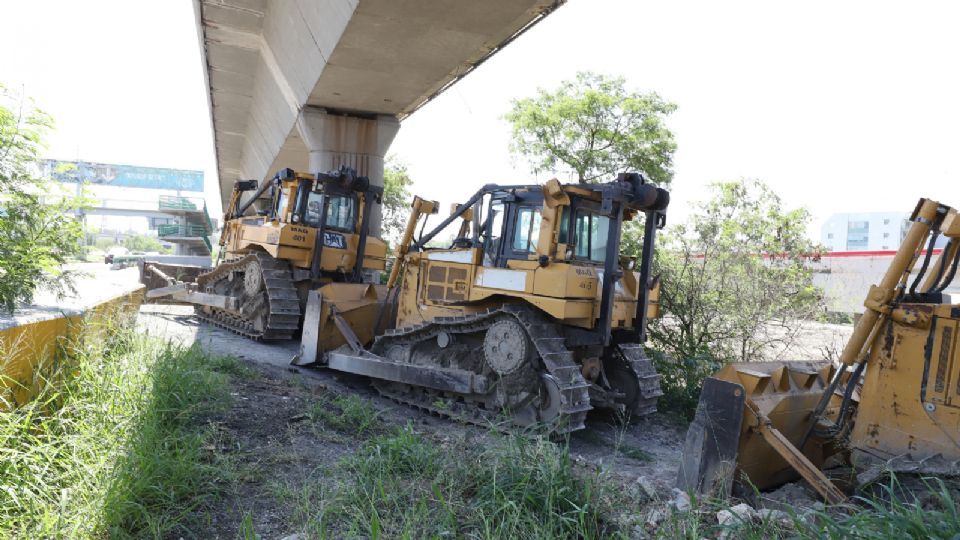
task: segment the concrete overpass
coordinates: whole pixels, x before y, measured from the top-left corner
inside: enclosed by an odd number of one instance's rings
[[[196,20],[208,85],[222,202],[226,204],[235,179],[267,179],[284,166],[316,173],[349,164],[382,186],[385,154],[404,119],[567,1],[560,0],[195,0]]]

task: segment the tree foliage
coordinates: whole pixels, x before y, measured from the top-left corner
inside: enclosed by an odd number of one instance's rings
[[[124,238],[124,247],[132,252],[159,252],[163,250],[163,246],[159,239],[155,237],[146,235],[134,235]]]
[[[664,388],[669,398],[679,401],[676,405],[691,413],[697,401],[702,379],[727,362],[760,360],[775,352],[785,353],[794,344],[800,320],[814,318],[822,309],[821,291],[814,286],[808,260],[819,249],[804,234],[811,215],[804,209],[786,209],[777,195],[756,179],[712,183],[712,198],[700,205],[686,223],[674,227],[659,236],[654,269],[662,278],[661,304],[665,317],[650,323],[649,335],[655,347],[664,353],[659,359]]]
[[[0,85],[0,309],[11,311],[20,303],[30,303],[38,287],[60,294],[73,290],[74,274],[63,270],[63,266],[69,258],[80,253],[83,236],[82,223],[74,216],[83,200],[57,191],[54,184],[37,177],[37,163],[44,148],[44,138],[53,123],[49,115],[36,107],[33,102]]]
[[[640,171],[662,186],[668,185],[672,178],[672,159],[676,146],[671,131],[665,126],[664,119],[677,108],[654,93],[639,93],[625,89],[625,80],[582,71],[575,80],[563,82],[554,92],[539,88],[538,96],[512,101],[512,108],[505,116],[513,128],[512,151],[528,160],[535,172],[552,171],[568,166],[581,182],[591,182],[614,177],[618,172]]]
[[[406,165],[393,156],[388,156],[385,167],[384,176],[384,191],[382,203],[383,214],[382,227],[384,238],[389,240],[394,244],[398,241],[405,227],[408,213],[410,208],[411,196],[409,189],[413,183]]]

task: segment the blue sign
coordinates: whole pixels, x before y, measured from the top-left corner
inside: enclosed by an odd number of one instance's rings
[[[200,192],[204,192],[203,172],[197,171],[96,163],[53,160],[43,160],[41,174],[62,182],[87,182],[98,185]]]

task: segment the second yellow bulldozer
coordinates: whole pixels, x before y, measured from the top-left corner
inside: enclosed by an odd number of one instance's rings
[[[198,317],[253,339],[289,340],[299,334],[308,292],[332,283],[338,285],[338,295],[345,303],[350,302],[352,314],[358,321],[371,320],[383,298],[384,288],[363,283],[376,280],[371,275],[386,268],[386,243],[369,234],[373,206],[380,203],[383,188],[371,185],[367,177],[358,176],[353,169],[344,167],[327,173],[307,174],[284,168],[270,181],[259,185],[251,180],[236,182],[225,213],[218,263],[213,269],[146,263],[141,267],[141,279],[148,287],[148,300],[193,304]],[[369,325],[357,324],[362,334],[373,335]]]

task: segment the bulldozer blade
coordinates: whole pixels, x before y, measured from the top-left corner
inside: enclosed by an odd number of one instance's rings
[[[744,387],[738,384],[710,377],[704,380],[694,420],[688,428],[677,479],[677,488],[709,497],[730,495],[734,479],[745,400]]]
[[[355,352],[360,352],[364,345],[372,341],[376,334],[375,328],[379,313],[386,301],[386,287],[381,285],[346,283],[331,283],[308,293],[299,353],[291,363],[295,365],[308,365],[316,363],[324,363],[324,353],[347,343]]]

